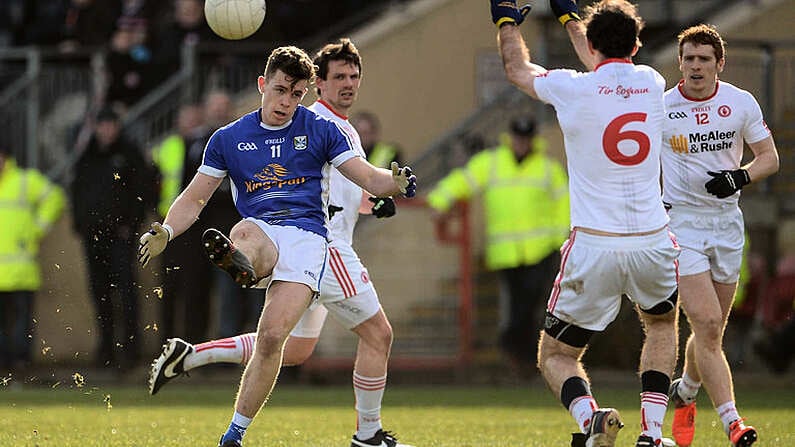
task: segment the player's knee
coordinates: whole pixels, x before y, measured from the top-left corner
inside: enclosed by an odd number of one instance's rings
[[[688,320],[690,321],[691,328],[700,346],[706,346],[713,344],[721,339],[725,325],[723,320],[719,314],[714,316],[706,316],[701,318]]]
[[[369,332],[367,338],[366,342],[373,346],[377,350],[384,353],[389,353],[393,342],[393,332],[391,327],[388,323],[384,325],[379,325],[376,330]]]
[[[278,354],[284,345],[286,336],[279,331],[271,329],[267,329],[259,332],[257,336],[257,342],[255,345],[256,354],[266,357],[269,357]]]
[[[550,313],[546,311],[544,327],[544,331],[546,335],[575,348],[584,348],[588,343],[595,332],[561,320]]]

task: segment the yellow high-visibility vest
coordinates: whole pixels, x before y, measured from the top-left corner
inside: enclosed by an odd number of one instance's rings
[[[389,144],[378,142],[373,148],[367,158],[372,165],[383,168],[389,168],[391,163],[395,158],[397,154],[397,149]]]
[[[38,253],[41,239],[60,216],[65,205],[66,197],[62,189],[36,170],[20,168],[12,159],[7,159],[0,175],[0,252],[0,291],[36,291],[41,285],[41,272],[36,258]]]
[[[153,151],[153,160],[160,172],[161,176],[161,190],[157,209],[161,216],[165,216],[171,205],[181,191],[182,187],[184,162],[188,148],[185,147],[184,140],[180,136],[175,134],[168,137]]]
[[[455,169],[439,182],[427,197],[429,205],[440,212],[448,211],[457,200],[468,200],[476,194],[482,195],[485,218],[486,245],[485,262],[489,271],[535,264],[559,248],[568,235],[569,227],[569,198],[566,172],[561,164],[545,155],[545,141],[537,137],[533,142],[534,151],[518,163],[510,147],[506,144],[476,153],[464,167]]]

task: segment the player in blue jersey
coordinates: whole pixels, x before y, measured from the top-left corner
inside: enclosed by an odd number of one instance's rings
[[[242,377],[231,424],[218,445],[225,447],[240,447],[246,429],[271,393],[280,368],[285,340],[318,291],[327,250],[325,215],[330,164],[362,188],[379,197],[394,195],[400,192],[409,198],[415,194],[416,180],[408,167],[401,168],[393,163],[391,171],[374,167],[356,153],[348,136],[334,123],[299,105],[315,75],[313,62],[304,51],[292,46],[276,48],[269,56],[264,73],[256,80],[263,100],[261,108],[216,131],[207,144],[202,165],[192,181],[171,206],[163,223],[153,223],[151,230],[142,236],[139,251],[139,260],[143,266],[165,249],[167,242],[182,233],[195,222],[207,201],[226,175],[231,179],[233,201],[244,219],[231,230],[229,239],[213,228],[204,233],[203,242],[208,255],[214,263],[228,272],[244,287],[256,285],[259,278],[270,276],[265,305],[258,325],[256,346]]]

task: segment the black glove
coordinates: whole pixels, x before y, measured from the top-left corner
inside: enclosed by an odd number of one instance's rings
[[[381,198],[375,197],[369,197],[368,200],[374,204],[371,209],[373,215],[377,218],[386,218],[394,216],[396,213],[396,209],[394,201],[391,197],[385,197]]]
[[[580,19],[578,6],[576,0],[550,0],[549,3],[553,13],[564,27],[570,20],[575,20],[579,21]]]
[[[735,170],[722,170],[718,172],[709,171],[706,173],[713,177],[705,185],[707,192],[714,195],[719,198],[725,198],[734,194],[744,186],[750,183],[750,177],[746,169],[737,169]]]
[[[526,4],[519,8],[516,3],[516,0],[490,0],[492,20],[499,29],[503,24],[512,23],[518,26],[521,24],[531,9],[532,5]]]

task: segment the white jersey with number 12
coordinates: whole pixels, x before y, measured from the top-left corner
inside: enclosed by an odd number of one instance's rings
[[[667,110],[662,152],[664,201],[673,205],[684,205],[713,208],[726,204],[738,204],[739,192],[725,199],[720,199],[708,193],[704,185],[712,178],[706,171],[734,170],[739,168],[743,153],[743,140],[754,143],[769,137],[771,133],[764,122],[760,106],[750,93],[725,82],[718,82],[714,94],[704,99],[689,98],[683,93],[681,80],[679,84],[665,93],[665,101]]]

